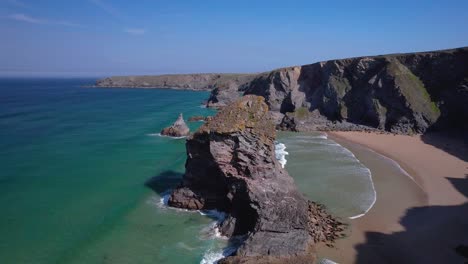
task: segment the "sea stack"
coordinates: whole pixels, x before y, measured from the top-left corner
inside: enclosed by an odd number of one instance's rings
[[[225,107],[213,118],[187,139],[186,145],[187,151],[186,171],[180,186],[173,191],[168,202],[170,206],[194,210],[207,209],[214,209],[226,212],[228,216],[219,227],[221,232],[228,237],[245,235],[246,239],[234,255],[223,259],[220,263],[314,263],[314,243],[321,241],[333,241],[343,229],[343,226],[324,211],[321,206],[307,200],[297,189],[292,178],[282,167],[275,157],[275,126],[263,97],[248,95]]]
[[[176,137],[188,136],[190,131],[183,118],[183,117],[182,113],[180,113],[178,118],[174,123],[174,124],[169,127],[165,128],[161,131],[161,135]]]

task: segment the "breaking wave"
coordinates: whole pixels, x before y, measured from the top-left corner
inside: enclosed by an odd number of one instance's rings
[[[175,139],[179,139],[186,138],[186,136],[176,137],[162,135],[161,133],[151,133],[146,135],[150,136],[154,136],[163,137]]]
[[[282,167],[283,168],[284,168],[287,162],[286,158],[284,157],[287,155],[289,155],[289,153],[285,151],[286,147],[285,144],[277,142],[275,142],[275,156],[277,160],[278,160]]]
[[[216,244],[218,243],[213,243],[204,253],[200,264],[215,264],[223,258],[233,254],[242,243],[242,237],[236,238],[232,238],[228,241],[228,237],[222,235],[219,229],[219,225],[226,219],[227,213],[216,210],[202,210],[192,211],[184,209],[169,207],[168,202],[170,196],[171,190],[168,191],[164,192],[158,200],[153,199],[153,204],[155,201],[159,208],[165,208],[185,212],[197,212],[214,220],[214,221],[200,231],[200,239],[205,240],[212,240],[227,241],[227,246],[223,247]],[[182,241],[177,246],[189,250],[193,250],[193,248],[188,248]]]

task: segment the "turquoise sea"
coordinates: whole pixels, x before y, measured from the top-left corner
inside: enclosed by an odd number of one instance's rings
[[[215,111],[200,107],[201,102],[208,97],[208,93],[159,89],[134,89],[84,88],[83,86],[95,83],[93,79],[0,79],[0,207],[2,211],[0,219],[0,263],[211,263],[221,257],[227,241],[217,235],[214,224],[218,216],[212,212],[190,212],[166,208],[161,200],[166,191],[176,184],[184,171],[185,153],[185,139],[173,139],[156,135],[162,128],[172,123],[180,112],[187,118],[193,115],[212,115]],[[318,133],[309,134],[280,133],[278,141],[286,146],[286,168],[295,179],[301,191],[310,198],[325,204],[332,212],[344,218],[358,215],[366,211],[375,199],[370,173],[350,152]],[[201,123],[188,123],[195,130]]]

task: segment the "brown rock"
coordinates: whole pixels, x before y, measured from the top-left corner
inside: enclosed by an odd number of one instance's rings
[[[176,120],[174,124],[167,128],[165,128],[161,131],[161,135],[176,137],[188,136],[190,131],[188,127],[184,121],[183,116],[182,114],[179,114],[179,116],[177,120]]]
[[[315,242],[334,238],[335,230],[332,224],[334,220],[318,206],[310,202],[297,190],[293,180],[276,159],[274,143],[276,132],[269,110],[262,97],[249,95],[225,107],[186,140],[187,154],[186,171],[180,186],[172,192],[168,202],[170,206],[191,209],[215,209],[227,212],[229,217],[220,225],[220,230],[227,236],[247,235],[246,239],[233,258],[228,258],[225,263],[294,263],[311,263],[314,258],[313,246]],[[321,226],[311,228],[313,216]]]

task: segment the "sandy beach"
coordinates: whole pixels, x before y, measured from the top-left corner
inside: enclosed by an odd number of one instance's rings
[[[436,134],[421,136],[408,136],[359,132],[331,132],[328,137],[352,151],[358,159],[371,170],[377,194],[377,200],[373,208],[365,216],[350,221],[350,234],[347,238],[337,241],[336,248],[319,248],[319,256],[329,258],[339,263],[464,263],[464,259],[454,249],[461,244],[468,244],[468,190],[468,158],[466,144],[453,138]]]

